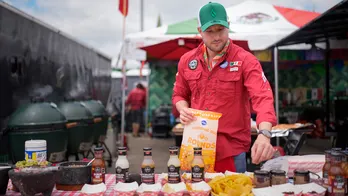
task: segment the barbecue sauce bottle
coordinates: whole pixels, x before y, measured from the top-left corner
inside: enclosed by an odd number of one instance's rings
[[[343,158],[341,153],[336,151],[333,151],[331,154],[331,166],[329,170],[329,181],[331,186],[329,189],[329,196],[344,196],[345,194],[345,173],[342,167],[342,158]]]
[[[128,181],[129,175],[129,162],[127,158],[127,148],[125,147],[119,147],[118,150],[118,158],[115,164],[116,178],[116,183],[121,182],[123,182],[124,183]]]
[[[194,157],[191,165],[192,183],[204,181],[204,162],[202,156],[202,148],[200,147],[195,147],[194,150]]]
[[[323,174],[323,187],[327,189],[328,190],[329,190],[331,186],[329,182],[329,174],[331,159],[331,150],[326,150],[325,153],[325,163],[322,170]]]
[[[173,147],[169,147],[170,157],[167,164],[168,168],[168,183],[179,183],[181,182],[180,169],[180,161],[178,157],[178,147],[174,146]]]
[[[104,151],[102,147],[96,147],[94,150],[95,159],[92,163],[91,168],[92,166],[92,180],[91,178],[92,184],[98,184],[103,183],[105,184],[105,173],[106,168],[104,159],[103,158],[103,153]]]
[[[347,163],[348,159],[348,152],[346,151],[342,151],[342,153],[344,157],[342,163],[342,168],[344,172],[345,176],[345,195],[348,195],[348,161]]]
[[[144,158],[141,167],[141,177],[142,183],[149,184],[155,184],[155,173],[154,175],[155,169],[155,163],[152,158],[152,148],[143,148],[144,154]]]

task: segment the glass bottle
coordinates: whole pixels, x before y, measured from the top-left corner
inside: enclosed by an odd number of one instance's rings
[[[328,191],[330,196],[344,196],[345,194],[345,181],[344,172],[342,168],[342,155],[341,153],[337,151],[333,151],[332,153],[331,151],[331,162],[329,172],[329,182],[331,186]]]
[[[180,161],[178,157],[178,147],[174,146],[173,147],[169,147],[170,157],[167,164],[168,168],[168,183],[179,183],[181,182],[180,171]]]
[[[126,182],[128,181],[129,169],[129,162],[127,158],[127,148],[125,147],[119,147],[118,150],[118,158],[115,164],[116,178],[116,183],[121,182]]]
[[[348,153],[345,149],[345,151],[342,151],[343,160],[342,162],[342,166],[341,166],[344,172],[345,180],[345,195],[348,195],[348,161],[347,163],[348,159]]]
[[[155,173],[154,175],[155,169],[155,163],[152,158],[152,148],[148,147],[147,148],[143,148],[144,154],[144,158],[141,167],[142,176],[141,174],[142,183],[149,184],[155,184]]]
[[[255,170],[254,173],[253,184],[255,187],[256,188],[262,188],[271,186],[271,180],[270,173],[268,171],[264,170]]]
[[[91,178],[92,184],[96,184],[105,183],[105,173],[106,168],[105,166],[105,162],[103,158],[103,153],[104,151],[102,147],[96,147],[94,150],[95,159],[94,160],[91,165],[92,169],[92,180]]]
[[[323,181],[323,187],[327,189],[328,190],[331,185],[329,183],[329,172],[331,160],[331,150],[326,150],[325,153],[325,163],[322,170],[323,176],[322,181],[323,179],[322,183]]]
[[[194,157],[191,164],[191,165],[192,183],[204,181],[204,162],[202,156],[202,148],[200,147],[195,147],[194,150]]]
[[[271,173],[271,183],[272,187],[274,185],[286,184],[287,180],[286,182],[286,172],[282,170],[273,170],[269,173]]]
[[[307,170],[294,170],[294,183],[295,185],[306,184],[310,183],[310,172]]]

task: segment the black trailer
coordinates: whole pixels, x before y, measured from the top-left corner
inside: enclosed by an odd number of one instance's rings
[[[65,34],[59,30],[1,1],[0,2],[0,132],[4,128],[9,117],[21,104],[28,103],[32,97],[39,97],[43,98],[47,101],[54,102],[62,101],[66,96],[78,99],[88,96],[96,100],[100,100],[106,107],[111,87],[111,58],[101,53]],[[0,156],[4,148],[5,142],[1,142],[0,147]]]

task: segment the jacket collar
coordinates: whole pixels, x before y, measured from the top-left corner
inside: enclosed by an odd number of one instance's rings
[[[202,47],[203,49],[203,43],[204,45],[203,40],[200,45],[196,48],[196,50],[194,54],[195,58],[199,59],[202,62],[204,62]],[[232,50],[233,46],[234,45],[232,40],[230,38],[230,43],[226,51],[226,53],[220,60],[220,62],[222,62],[226,60],[229,56]]]

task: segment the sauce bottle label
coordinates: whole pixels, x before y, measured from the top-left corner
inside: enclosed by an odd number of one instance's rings
[[[329,178],[328,171],[324,171],[323,174],[323,185],[326,189],[327,188],[330,186],[329,182]]]
[[[128,181],[129,172],[129,168],[123,169],[120,167],[116,167],[116,183],[121,182],[125,183],[126,182]]]
[[[263,177],[256,177],[256,181],[259,183],[263,183],[268,182],[270,181],[270,177],[265,176]]]
[[[168,183],[179,183],[181,182],[180,171],[180,166],[177,167],[173,165],[170,165],[168,168]]]
[[[192,167],[192,182],[200,182],[204,180],[204,167],[201,167],[197,165],[196,165]]]
[[[334,193],[345,193],[345,178],[342,176],[330,176],[330,183],[332,188],[331,192]]]
[[[277,176],[276,177],[272,177],[272,185],[275,185],[284,184],[282,178]]]
[[[92,169],[92,182],[93,184],[104,183],[105,181],[105,168],[97,167],[93,168]]]
[[[155,169],[154,167],[147,166],[141,169],[142,173],[142,182],[146,184],[155,184],[155,177],[154,173]]]

